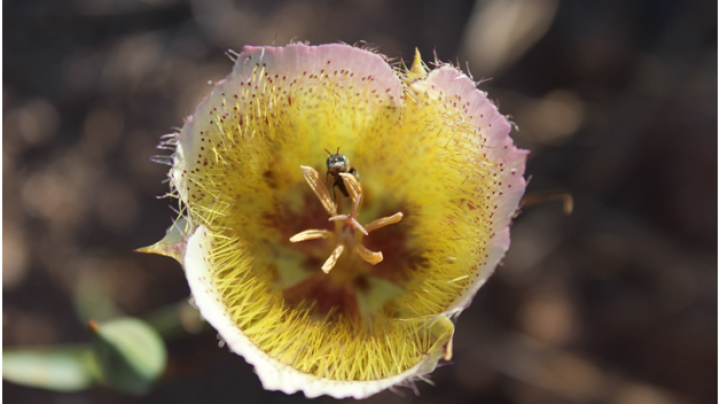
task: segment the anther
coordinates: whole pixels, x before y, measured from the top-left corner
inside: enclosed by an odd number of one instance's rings
[[[403,216],[402,212],[397,212],[391,216],[377,219],[366,225],[366,231],[370,232],[389,225],[398,223],[402,220]]]
[[[302,241],[317,239],[323,239],[327,238],[332,234],[330,231],[318,229],[310,229],[301,232],[291,237],[289,241],[294,243]]]
[[[335,248],[330,256],[326,261],[321,268],[323,272],[327,274],[333,269],[344,250],[344,245],[340,244]]]
[[[363,260],[371,264],[371,265],[375,265],[383,261],[383,256],[382,252],[375,252],[368,249],[362,244],[357,244],[354,250]]]

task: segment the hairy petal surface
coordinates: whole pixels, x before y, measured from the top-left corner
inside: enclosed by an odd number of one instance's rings
[[[523,176],[527,152],[517,149],[509,136],[510,123],[464,73],[447,64],[428,72],[418,57],[410,71],[392,67],[380,54],[342,44],[315,46],[295,44],[284,47],[246,47],[237,57],[233,72],[215,87],[178,132],[170,177],[188,222],[180,247],[145,249],[149,252],[171,251],[182,262],[199,310],[236,352],[253,364],[265,388],[292,393],[302,390],[309,398],[321,395],[363,398],[392,386],[410,383],[434,369],[440,359],[450,360],[454,326],[451,320],[465,308],[509,248],[509,226],[525,187]],[[330,172],[324,160],[342,154],[350,163],[342,172]]]

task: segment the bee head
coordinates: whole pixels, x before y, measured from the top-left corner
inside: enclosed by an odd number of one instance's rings
[[[330,154],[326,162],[329,171],[338,173],[341,172],[348,172],[350,169],[349,159],[344,155],[339,153],[339,147],[338,152],[334,154]]]

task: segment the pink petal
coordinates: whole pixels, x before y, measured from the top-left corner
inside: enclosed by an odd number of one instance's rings
[[[231,78],[239,82],[251,78],[253,69],[265,67],[271,76],[277,75],[280,80],[284,75],[290,82],[294,78],[307,77],[314,75],[330,75],[341,74],[341,71],[349,71],[357,83],[361,83],[366,80],[370,80],[372,88],[384,94],[387,89],[396,101],[400,97],[402,90],[400,82],[382,56],[363,49],[342,44],[331,44],[316,46],[311,46],[300,44],[292,44],[285,47],[264,47],[246,46],[238,57]]]
[[[488,203],[495,208],[493,218],[492,230],[494,234],[489,239],[485,252],[487,256],[477,269],[480,275],[456,301],[450,308],[450,311],[462,309],[468,305],[477,291],[492,273],[509,248],[510,242],[509,232],[511,220],[515,213],[525,189],[525,180],[523,176],[527,157],[529,151],[517,148],[509,135],[511,126],[506,117],[500,114],[497,108],[469,77],[456,68],[446,65],[432,71],[425,80],[413,84],[433,95],[442,94],[444,99],[453,99],[457,97],[457,104],[467,104],[463,116],[463,120],[479,128],[477,138],[473,140],[477,147],[477,162],[490,162],[495,164],[496,180],[499,184],[497,192],[489,198]]]

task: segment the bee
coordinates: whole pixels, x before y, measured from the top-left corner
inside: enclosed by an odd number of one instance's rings
[[[337,187],[345,197],[349,197],[349,194],[345,186],[345,184],[342,178],[339,174],[342,173],[349,173],[359,179],[359,173],[354,167],[350,167],[349,159],[344,155],[339,153],[339,146],[335,155],[326,149],[325,150],[329,155],[329,156],[326,162],[328,171],[327,170],[326,181],[328,176],[331,175],[334,177],[333,190],[333,195],[335,198],[335,188]]]

